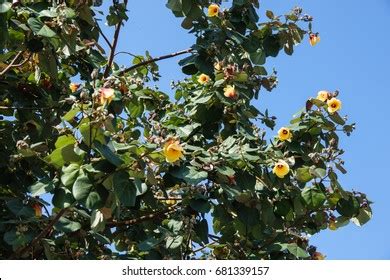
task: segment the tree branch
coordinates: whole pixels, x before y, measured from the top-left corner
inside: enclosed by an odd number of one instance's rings
[[[112,43],[110,49],[110,53],[107,65],[105,71],[103,75],[104,78],[107,78],[109,74],[109,72],[112,66],[116,50],[117,45],[119,38],[120,31],[122,26],[123,20],[119,20],[121,21],[116,25],[116,27]],[[124,0],[125,8],[126,9],[128,1],[129,0]]]
[[[19,51],[11,62],[6,68],[1,71],[0,76],[2,76],[7,72],[13,67],[17,67],[18,65],[15,65],[15,63],[20,57],[23,53],[23,51]],[[20,66],[25,63],[28,59],[26,60],[21,64],[19,64],[19,66]]]
[[[107,223],[108,226],[110,227],[114,227],[128,225],[133,225],[141,223],[146,221],[151,220],[158,217],[166,215],[173,212],[177,211],[178,210],[174,207],[168,207],[168,208],[161,211],[159,211],[146,215],[142,216],[138,218],[129,220],[121,221],[112,221]]]
[[[120,71],[118,75],[120,76],[133,70],[139,67],[162,60],[170,58],[184,54],[192,52],[194,50],[191,48],[184,50],[166,55],[165,55],[151,59],[144,61],[129,67],[121,71]]]
[[[22,256],[28,251],[34,247],[37,243],[49,233],[52,228],[66,212],[68,209],[69,208],[64,208],[59,211],[53,219],[43,230],[43,231],[32,240],[31,243],[24,247],[16,251],[12,257],[11,255],[11,259],[15,259],[15,257]]]
[[[95,23],[99,32],[103,38],[110,49],[112,49],[112,45],[111,43],[105,34],[104,34],[97,21],[95,19]]]

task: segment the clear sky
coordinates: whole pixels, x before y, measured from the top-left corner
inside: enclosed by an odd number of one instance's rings
[[[388,144],[390,136],[390,130],[387,124],[389,108],[388,101],[390,79],[389,75],[390,59],[389,49],[390,41],[389,30],[390,0],[359,1],[345,0],[316,1],[312,0],[263,0],[260,9],[261,19],[265,20],[265,10],[270,9],[277,14],[283,14],[296,6],[300,6],[315,19],[313,26],[314,30],[320,32],[321,42],[314,48],[305,41],[295,49],[293,56],[281,55],[267,63],[269,69],[275,67],[278,72],[279,86],[271,93],[263,92],[259,101],[254,104],[262,110],[269,107],[270,113],[278,117],[277,126],[287,125],[292,115],[302,107],[307,99],[323,89],[340,91],[340,98],[343,102],[342,114],[347,114],[351,121],[357,122],[357,130],[349,137],[342,137],[341,145],[346,151],[344,158],[349,172],[340,179],[345,189],[355,189],[367,193],[373,202],[374,218],[361,229],[353,224],[335,231],[326,230],[311,238],[311,242],[330,259],[390,259],[390,219],[390,189],[386,172],[390,173]],[[122,33],[118,51],[127,51],[137,54],[143,54],[146,49],[154,56],[162,55],[191,47],[195,38],[180,27],[181,20],[176,18],[165,6],[166,0],[131,0],[129,14],[130,19]],[[162,78],[159,85],[162,90],[170,92],[169,81],[183,78],[177,62],[180,58],[159,62]],[[124,64],[130,64],[131,57],[122,54],[119,61]]]

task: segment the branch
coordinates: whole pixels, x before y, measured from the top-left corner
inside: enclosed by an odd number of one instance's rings
[[[58,109],[61,108],[56,106],[44,107],[27,107],[9,106],[0,106],[0,109],[3,110],[47,110]]]
[[[106,35],[104,34],[97,21],[95,19],[95,23],[99,32],[109,47],[111,49],[112,49],[112,45],[111,43],[108,39]]]
[[[218,243],[217,241],[213,241],[197,249],[192,251],[193,255],[194,254],[205,249],[210,246],[215,245],[213,244],[218,244]]]
[[[121,71],[120,71],[118,75],[120,76],[133,70],[139,67],[162,60],[170,58],[184,54],[192,52],[194,50],[191,48],[177,52],[171,54],[165,55],[151,59],[141,62],[125,69]]]
[[[66,212],[68,209],[69,208],[65,208],[60,210],[49,224],[44,228],[42,232],[31,241],[31,243],[24,247],[16,251],[14,254],[10,259],[14,259],[17,256],[22,256],[28,251],[34,247],[37,243],[49,233],[52,228],[58,221]]]
[[[11,62],[0,74],[0,76],[2,76],[7,72],[13,67],[17,67],[18,65],[15,65],[15,63],[20,57],[23,53],[23,51],[19,51]],[[29,59],[25,60],[22,64],[23,64]],[[19,64],[20,67],[22,65],[20,64]]]
[[[163,216],[176,211],[175,207],[168,207],[168,208],[161,211],[159,211],[146,215],[142,216],[138,218],[129,220],[121,221],[112,221],[107,223],[108,226],[110,227],[114,227],[128,225],[133,225],[141,223],[145,221],[151,220],[160,216]]]
[[[116,27],[112,43],[110,49],[110,53],[107,65],[105,71],[103,75],[104,78],[107,78],[109,74],[109,72],[113,63],[114,58],[118,41],[121,28],[123,21],[124,20],[120,20],[120,21],[116,26]],[[128,1],[129,0],[124,0],[125,8],[126,9]]]

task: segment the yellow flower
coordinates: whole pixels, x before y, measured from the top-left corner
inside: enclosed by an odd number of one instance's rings
[[[229,85],[224,88],[224,96],[228,98],[234,99],[237,98],[237,91],[236,91],[234,86],[231,86]]]
[[[332,114],[341,109],[342,103],[339,99],[333,98],[327,101],[328,108],[328,112],[331,114]]]
[[[166,205],[171,205],[169,206],[176,204],[176,200],[170,199],[166,200],[164,200],[164,201]]]
[[[208,8],[208,16],[211,17],[217,16],[220,10],[219,6],[216,4],[211,4]]]
[[[328,227],[329,229],[335,231],[333,230],[337,230],[337,228],[336,223],[334,219],[331,219],[330,218]]]
[[[80,84],[71,83],[69,87],[72,93],[74,93],[79,89],[80,85]]]
[[[323,102],[326,102],[328,99],[329,95],[328,91],[327,91],[321,90],[323,91],[319,91],[317,97],[317,99]]]
[[[273,169],[273,173],[278,177],[280,178],[284,178],[289,172],[290,170],[289,166],[286,161],[280,160],[275,164],[275,165]]]
[[[198,78],[198,82],[201,84],[205,84],[209,82],[210,81],[210,77],[209,76],[205,74],[201,74]]]
[[[314,252],[313,257],[312,255],[313,260],[324,260],[325,258],[325,256],[319,252]]]
[[[38,203],[36,203],[32,205],[32,207],[34,210],[35,216],[39,218],[42,216],[42,206]]]
[[[110,88],[101,88],[99,91],[99,101],[98,99],[99,104],[105,104],[105,103],[109,104],[113,99],[115,95],[114,89]]]
[[[221,62],[215,62],[214,65],[214,69],[217,71],[221,71],[222,69],[222,67]]]
[[[163,150],[164,155],[166,159],[166,161],[172,163],[177,161],[181,158],[183,158],[183,149],[178,140],[173,139],[169,139],[165,144]]]
[[[278,131],[278,134],[279,140],[283,141],[287,141],[291,142],[291,140],[293,136],[289,128],[283,127]]]
[[[311,47],[312,46],[314,46],[320,42],[320,36],[316,34],[312,34],[314,33],[310,34],[309,39]]]

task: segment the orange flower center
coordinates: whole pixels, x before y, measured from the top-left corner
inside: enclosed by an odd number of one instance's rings
[[[284,167],[282,164],[278,164],[277,166],[280,170],[281,169]]]
[[[289,134],[288,133],[288,131],[286,130],[284,130],[281,132],[285,135]]]
[[[338,106],[334,103],[332,104],[331,105],[332,108],[336,108]]]
[[[218,11],[218,8],[214,8],[213,11],[215,13],[219,12]]]

